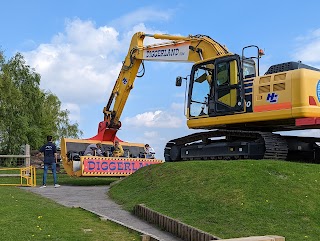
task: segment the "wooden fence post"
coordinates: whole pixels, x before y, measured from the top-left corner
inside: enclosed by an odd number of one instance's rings
[[[25,154],[27,157],[25,159],[25,165],[26,167],[30,167],[30,146],[31,145],[27,144],[25,146]]]
[[[25,157],[26,155],[25,160],[25,167],[29,168],[31,164],[30,161],[31,163],[30,156],[30,146],[31,145],[27,144],[25,146]],[[27,169],[27,175],[31,174],[30,173],[30,171],[31,170]]]

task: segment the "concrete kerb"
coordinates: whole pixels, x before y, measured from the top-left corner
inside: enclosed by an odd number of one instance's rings
[[[281,236],[273,235],[268,235],[266,236],[257,236],[247,237],[239,238],[225,239],[219,240],[222,241],[285,241],[285,238]]]

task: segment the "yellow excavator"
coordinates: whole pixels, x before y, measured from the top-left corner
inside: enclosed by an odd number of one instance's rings
[[[144,61],[187,62],[194,62],[189,78],[176,77],[176,85],[180,87],[184,80],[188,84],[186,110],[187,124],[190,129],[202,129],[207,130],[168,141],[164,149],[164,161],[232,159],[252,158],[257,159],[299,159],[315,161],[320,160],[319,138],[311,137],[285,136],[274,132],[315,129],[320,127],[320,70],[298,62],[289,62],[272,65],[263,76],[259,74],[259,61],[264,52],[254,45],[243,47],[241,55],[231,53],[225,46],[205,35],[175,36],[163,34],[148,34],[139,31],[133,35],[128,53],[126,57],[107,104],[103,109],[104,120],[99,123],[98,134],[87,140],[91,141],[112,142],[119,138],[115,135],[121,126],[120,118],[135,80],[137,76],[140,67],[144,68]],[[67,145],[78,145],[86,140],[78,140],[62,139],[62,155],[67,156]],[[145,38],[168,40],[160,43],[149,45],[144,45]],[[128,143],[131,148],[141,148],[142,144]],[[254,55],[245,56],[248,52]]]

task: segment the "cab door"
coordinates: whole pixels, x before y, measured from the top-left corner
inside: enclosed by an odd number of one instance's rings
[[[208,113],[209,111],[209,116],[213,116],[224,115],[232,114],[244,111],[244,96],[243,81],[241,71],[240,58],[237,54],[232,56],[222,57],[214,60],[214,64],[213,79],[210,92],[208,104],[209,104]]]

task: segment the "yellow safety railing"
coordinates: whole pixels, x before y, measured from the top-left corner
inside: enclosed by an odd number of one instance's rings
[[[35,187],[36,185],[36,171],[35,167],[31,166],[27,167],[17,168],[0,168],[0,172],[5,171],[10,171],[11,173],[4,174],[0,174],[0,177],[15,177],[20,176],[20,183],[0,183],[0,186],[26,186]],[[14,171],[16,170],[20,171],[20,174],[12,174],[12,171]]]

